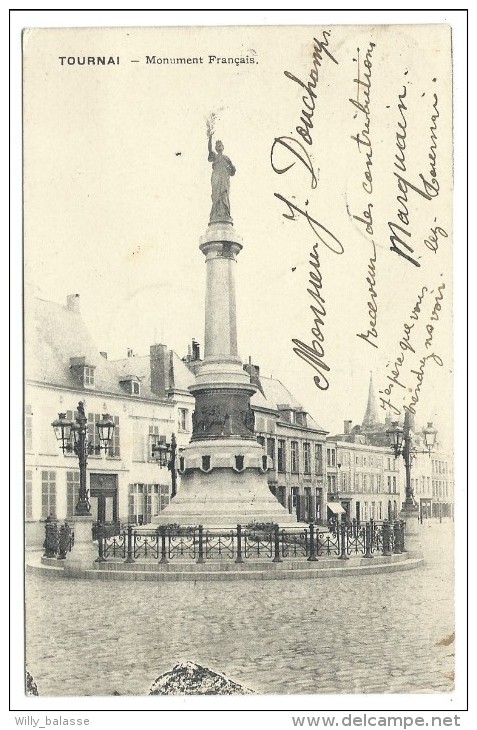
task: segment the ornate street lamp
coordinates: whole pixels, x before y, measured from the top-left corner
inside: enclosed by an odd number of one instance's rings
[[[403,428],[400,427],[398,422],[392,422],[392,428],[386,432],[391,443],[395,458],[402,454],[404,460],[406,480],[405,485],[405,501],[403,505],[403,510],[409,512],[415,512],[418,508],[415,502],[413,491],[411,485],[411,475],[412,461],[415,455],[420,452],[412,448],[411,419],[408,411],[405,412]],[[427,427],[424,431],[425,443],[429,457],[436,442],[437,430],[433,428],[432,423],[428,423]]]
[[[427,428],[423,430],[425,441],[426,447],[428,450],[429,458],[432,451],[436,444],[437,434],[437,430],[433,426],[432,422],[428,422]]]
[[[171,442],[169,443],[162,441],[156,444],[153,444],[151,450],[158,463],[162,467],[167,467],[171,473],[171,498],[175,498],[177,491],[177,477],[176,462],[177,444],[174,432],[171,437]]]
[[[111,444],[115,426],[110,414],[103,414],[101,420],[96,423],[100,444],[96,446],[87,439],[87,417],[84,410],[84,401],[79,401],[74,421],[68,421],[65,413],[59,413],[59,417],[52,424],[57,439],[64,454],[73,452],[78,456],[79,464],[80,480],[78,501],[75,508],[75,516],[89,516],[91,512],[91,506],[89,500],[89,491],[87,487],[87,456],[93,453],[99,453],[101,449],[108,450]]]

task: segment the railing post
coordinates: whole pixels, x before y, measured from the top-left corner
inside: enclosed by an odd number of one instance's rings
[[[366,522],[365,531],[365,553],[364,558],[373,558],[374,556],[372,555],[371,548],[371,527],[369,522]]]
[[[394,551],[396,554],[400,554],[402,552],[401,547],[400,526],[398,521],[395,521],[393,525],[394,537]]]
[[[400,537],[401,543],[400,541],[401,552],[404,553],[408,551],[405,547],[405,529],[406,523],[403,519],[400,522]]]
[[[199,564],[203,564],[204,562],[204,557],[203,534],[203,525],[199,525],[198,528],[198,558],[196,562]]]
[[[346,522],[342,521],[340,526],[341,538],[341,553],[338,559],[345,560],[349,559],[347,552],[347,527]]]
[[[55,519],[50,516],[46,518],[45,529],[45,534],[44,549],[45,547],[44,557],[51,558],[55,557],[57,555],[58,547],[58,532],[57,523]]]
[[[127,531],[127,557],[125,561],[127,563],[134,563],[135,561],[133,557],[133,529],[131,525],[129,525]]]
[[[274,555],[273,562],[283,562],[280,554],[280,544],[279,529],[279,525],[275,523],[274,530]]]
[[[98,557],[95,562],[106,562],[106,558],[104,556],[104,541],[105,539],[103,534],[99,533],[98,536]]]
[[[315,527],[312,521],[309,526],[310,544],[310,552],[309,556],[307,560],[310,561],[317,561],[318,559],[316,555],[315,536],[314,529]]]
[[[59,527],[58,540],[58,554],[57,559],[62,560],[66,559],[66,554],[68,550],[69,539],[70,531],[69,525],[65,520],[65,523]]]
[[[385,519],[383,522],[382,529],[383,551],[383,556],[388,556],[392,555],[390,543],[390,526],[388,520]]]
[[[242,527],[239,523],[237,526],[237,556],[235,562],[240,564],[244,562],[242,555]]]
[[[166,530],[165,526],[161,526],[160,528],[161,540],[161,556],[160,563],[165,564],[167,564],[169,561],[167,557],[166,542]]]

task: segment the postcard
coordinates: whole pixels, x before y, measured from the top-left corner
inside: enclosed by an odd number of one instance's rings
[[[40,701],[124,702],[134,699],[145,710],[169,709],[188,695],[208,695],[209,707],[221,708],[221,695],[234,695],[234,707],[245,708],[258,695],[272,707],[291,707],[291,695],[307,695],[346,725],[347,707],[361,713],[371,695],[377,709],[394,696],[396,709],[450,707],[455,696],[454,527],[456,495],[453,449],[453,135],[452,28],[443,24],[278,26],[25,28],[23,35],[24,269],[25,353],[25,663],[27,695]]]

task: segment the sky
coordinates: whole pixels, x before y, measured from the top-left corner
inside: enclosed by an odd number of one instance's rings
[[[447,446],[451,444],[453,391],[452,298],[451,122],[449,36],[445,28],[363,28],[352,33],[345,26],[313,28],[197,28],[193,29],[141,28],[27,31],[24,38],[25,282],[42,298],[65,304],[67,294],[80,293],[82,314],[97,344],[112,359],[125,357],[128,348],[143,356],[154,342],[163,342],[183,356],[193,337],[202,344],[204,327],[205,266],[198,244],[209,222],[211,166],[207,159],[206,119],[215,113],[215,139],[221,138],[238,172],[231,181],[231,209],[235,227],[245,243],[236,267],[239,353],[244,361],[250,356],[264,374],[279,378],[323,428],[332,433],[341,432],[345,418],[360,424],[364,414],[371,371],[377,395],[390,400],[401,415],[419,383],[416,423],[433,422]],[[429,201],[408,188],[408,227],[419,268],[390,250],[389,222],[397,220],[396,131],[404,113],[406,126],[406,179],[417,185],[420,173],[428,171],[432,106],[436,90],[439,100],[437,176],[440,184],[439,196]],[[365,52],[370,50],[369,137],[372,143],[372,167],[366,167],[366,147],[353,139],[366,125],[364,85],[359,86],[361,109],[349,100],[357,97],[358,48],[363,81]],[[309,145],[299,133],[305,101],[317,41],[322,42]],[[427,294],[404,351],[405,362],[386,397],[412,311],[424,286]],[[374,287],[378,301],[377,338],[356,336],[369,330],[370,268],[375,243]],[[203,57],[203,64],[146,63],[146,58]],[[101,67],[65,60],[105,55],[121,61]],[[319,372],[303,356],[314,343],[324,351]],[[325,310],[318,343],[314,329],[318,290]],[[423,244],[437,225],[441,230],[436,253]],[[373,235],[357,220],[365,209],[373,212]],[[436,321],[430,322],[441,283],[442,305]],[[372,175],[372,195],[363,190],[366,169]],[[431,354],[423,378],[420,384],[420,359]],[[405,86],[407,110],[401,113],[397,104]],[[314,377],[326,375],[328,389],[317,387]],[[434,326],[431,345],[426,349],[427,325]],[[310,286],[310,276],[319,274],[321,289]],[[336,239],[316,237],[325,227]],[[340,255],[326,244],[338,239]],[[305,210],[319,225],[312,228],[304,215]],[[216,58],[233,58],[233,63],[217,62]]]

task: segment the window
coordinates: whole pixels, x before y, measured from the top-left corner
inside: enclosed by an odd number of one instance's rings
[[[138,483],[129,485],[128,512],[128,518],[131,523],[144,524],[148,523],[164,509],[170,501],[169,486],[158,484],[148,484]]]
[[[315,443],[315,474],[320,475],[323,473],[323,451],[322,444]]]
[[[184,408],[179,408],[178,411],[178,430],[183,432],[188,430],[188,410]]]
[[[120,436],[119,417],[115,416],[112,416],[112,419],[115,425],[114,431],[113,432],[112,443],[108,451],[108,456],[111,458],[120,458]]]
[[[133,461],[145,462],[145,441],[144,432],[145,428],[143,422],[139,419],[134,419],[132,424],[133,428],[133,450],[132,457]]]
[[[84,371],[84,386],[87,387],[94,387],[94,369],[93,367],[85,366]]]
[[[327,484],[328,492],[336,493],[336,475],[327,475]]]
[[[367,475],[363,475],[362,477],[363,487],[363,491],[366,492],[368,488],[368,479]]]
[[[42,487],[42,518],[46,519],[50,514],[56,517],[56,471],[41,471]]]
[[[87,434],[88,442],[93,445],[94,452],[99,455],[100,442],[99,435],[95,424],[101,420],[101,414],[88,413],[87,417],[88,419],[87,430]],[[69,417],[69,412],[67,413],[68,417]]]
[[[100,448],[101,444],[96,424],[102,420],[102,415],[97,413],[88,413],[87,416],[88,421],[87,426],[87,437],[89,442],[93,447],[93,454],[99,455],[101,453]],[[113,433],[111,445],[107,451],[107,456],[111,458],[120,458],[120,437],[119,416],[111,416],[112,419],[115,426]],[[69,419],[70,412],[67,415]]]
[[[32,424],[32,410],[31,405],[26,405],[25,408],[25,452],[33,452]]]
[[[368,502],[365,501],[364,504],[364,521],[367,521],[368,519]]]
[[[153,461],[156,459],[157,454],[155,453],[155,449],[161,442],[161,438],[158,425],[149,425],[149,447],[148,460]],[[165,436],[162,437],[162,442],[165,442]]]
[[[137,523],[141,524],[143,522],[144,514],[144,484],[134,484],[130,486],[128,504],[128,519],[130,523]]]
[[[382,491],[382,476],[378,474],[377,476],[376,474],[376,481],[377,491],[378,493]]]
[[[298,445],[298,441],[291,441],[290,445],[291,455],[290,453],[291,459],[291,473],[298,473],[299,469],[299,462]]]
[[[25,519],[31,519],[33,516],[32,491],[32,470],[27,469],[25,472]]]
[[[271,458],[273,463],[273,468],[275,464],[275,439],[273,438],[268,438],[267,441],[267,455]]]
[[[359,474],[355,474],[354,483],[355,481],[355,488],[356,492],[359,492],[360,490],[360,476]]]
[[[394,475],[392,479],[393,489],[393,493],[397,493],[397,481],[395,476]]]
[[[367,457],[365,456],[363,456],[363,466],[367,466]]]
[[[383,511],[382,507],[383,507],[381,500],[379,503],[379,508],[378,519],[381,520],[383,519]]]
[[[328,449],[327,450],[327,465],[330,466],[335,466],[336,464],[336,450],[332,448]]]
[[[344,490],[347,490],[347,474],[343,473],[342,478],[342,485]]]
[[[257,436],[257,441],[265,450],[265,437],[261,436]]]
[[[373,500],[371,503],[371,519],[373,519],[374,520],[376,516],[375,513],[375,503]]]
[[[370,478],[370,489],[371,493],[374,493],[375,491],[375,479],[374,475],[370,475],[369,480]]]
[[[168,485],[150,484],[144,484],[144,508],[143,523],[147,523],[151,522],[152,518],[158,515],[170,501],[169,490]]]
[[[315,492],[316,496],[316,519],[321,520],[321,489],[317,488],[316,488]]]
[[[277,451],[278,471],[281,472],[286,472],[286,443],[284,439],[279,439],[278,442],[278,453]]]
[[[304,474],[311,474],[311,447],[309,442],[303,442],[303,452]]]
[[[389,476],[387,476],[387,488],[388,492],[391,492],[391,477]]]
[[[292,487],[291,489],[292,503],[292,507],[296,507],[298,498],[299,488],[297,487]]]
[[[79,471],[68,471],[66,476],[67,488],[67,517],[72,517],[75,513],[75,509],[79,499],[79,495],[80,475]]]

